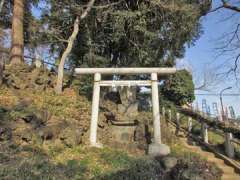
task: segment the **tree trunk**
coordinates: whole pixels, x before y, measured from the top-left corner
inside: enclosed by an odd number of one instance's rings
[[[1,13],[3,8],[4,2],[6,0],[1,0],[0,3],[0,13]]]
[[[24,35],[23,28],[24,12],[24,8],[25,0],[14,0],[13,14],[12,25],[12,42],[10,56],[10,60],[11,64],[18,64],[23,62],[24,61],[23,57],[24,53]]]
[[[68,43],[67,47],[64,52],[61,58],[60,63],[58,67],[58,73],[56,89],[55,89],[57,94],[60,94],[62,91],[63,84],[64,68],[65,62],[72,49],[73,45],[79,31],[79,18],[78,16],[75,20],[74,25],[74,29],[68,41]]]
[[[3,56],[0,60],[0,87],[2,85],[3,79],[3,73],[4,67],[4,63]]]
[[[57,94],[61,94],[62,93],[63,85],[64,68],[65,62],[72,49],[73,45],[79,31],[79,21],[85,18],[91,9],[94,4],[95,0],[90,0],[88,4],[86,9],[84,11],[81,16],[76,18],[74,24],[74,28],[72,33],[68,40],[68,44],[67,47],[64,52],[61,58],[60,63],[58,67],[58,71],[57,84],[55,88],[55,90]]]

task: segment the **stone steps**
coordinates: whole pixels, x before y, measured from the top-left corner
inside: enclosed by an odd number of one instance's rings
[[[214,153],[209,152],[204,150],[199,146],[195,145],[191,145],[187,143],[187,139],[185,138],[181,138],[182,143],[190,150],[197,153],[202,157],[206,158],[207,161],[213,163],[214,163],[221,169],[223,173],[222,180],[240,180],[240,175],[235,172],[234,168],[225,164],[224,160],[217,158]]]
[[[223,174],[222,178],[220,179],[225,180],[239,180],[240,177],[237,175]]]

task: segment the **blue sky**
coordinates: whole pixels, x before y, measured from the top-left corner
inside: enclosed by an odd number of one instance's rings
[[[200,38],[195,44],[195,46],[188,48],[184,59],[182,59],[178,62],[178,66],[184,66],[188,68],[192,71],[196,86],[201,85],[204,78],[204,74],[207,74],[208,81],[212,81],[212,80],[216,73],[222,72],[228,68],[227,65],[231,64],[231,63],[234,59],[229,55],[224,56],[216,57],[217,54],[216,47],[218,47],[220,43],[219,39],[227,32],[233,31],[233,24],[238,20],[240,16],[238,15],[225,21],[221,21],[233,14],[228,10],[222,10],[217,12],[211,13],[206,16],[202,18],[202,24],[204,32]],[[226,91],[226,93],[240,93],[240,89],[237,85],[235,77],[231,76],[232,77],[222,79],[222,78],[218,79],[212,83],[209,87],[209,92],[200,91],[196,91],[196,93],[219,93],[219,91],[229,86],[234,87],[230,90]],[[229,106],[233,106],[236,113],[240,116],[240,96],[235,97],[223,96],[224,105]],[[219,96],[196,96],[196,103],[197,101],[200,107],[202,103],[202,99],[206,99],[209,106],[212,107],[212,103],[217,102],[219,106]],[[213,8],[217,6],[217,4],[214,4]],[[228,62],[224,64],[225,60]],[[216,3],[217,1],[213,1]]]

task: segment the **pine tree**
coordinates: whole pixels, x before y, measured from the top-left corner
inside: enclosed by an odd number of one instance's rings
[[[16,64],[20,63],[24,61],[23,54],[24,56],[24,35],[23,26],[24,14],[25,0],[14,0],[13,12],[12,25],[12,42],[10,56],[10,60],[11,64]]]

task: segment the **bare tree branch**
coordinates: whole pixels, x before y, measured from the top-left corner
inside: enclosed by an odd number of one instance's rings
[[[221,0],[223,5],[222,6],[227,9],[234,10],[232,11],[240,12],[240,7],[229,4],[226,0]]]
[[[215,12],[223,8],[223,5],[220,6],[213,9],[208,12],[209,13]]]
[[[207,66],[202,74],[202,70],[201,73],[201,75],[203,74],[203,78],[202,77],[198,77],[201,79],[201,82],[198,82],[200,81],[196,79],[195,82],[195,86],[197,83],[197,85],[194,89],[194,90],[211,91],[211,89],[215,87],[219,82],[219,78],[218,80],[216,73],[215,75],[215,71],[214,71],[208,67]],[[203,80],[202,82],[202,79],[203,79]]]
[[[85,18],[91,9],[95,2],[95,0],[91,0],[87,5],[87,7],[84,11],[80,17],[81,20]]]
[[[219,10],[224,8],[227,9],[237,12],[240,12],[240,7],[229,4],[226,0],[221,0],[222,3],[223,4],[215,8],[208,12],[209,13],[215,12]]]

